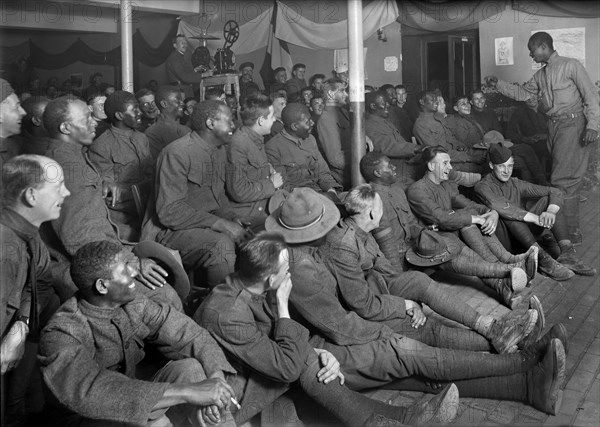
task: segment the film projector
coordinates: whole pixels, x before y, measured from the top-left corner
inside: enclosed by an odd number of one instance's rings
[[[207,34],[208,28],[201,30],[200,36],[190,37],[193,39],[197,39],[201,41],[201,45],[194,50],[192,57],[192,64],[195,69],[199,67],[200,72],[205,72],[211,69],[210,63],[213,62],[215,67],[213,74],[222,74],[235,73],[234,67],[235,63],[235,56],[231,47],[239,37],[239,26],[235,20],[230,20],[225,23],[223,30],[223,34],[225,42],[222,48],[217,49],[213,59],[206,44],[206,40],[219,40],[219,38]]]

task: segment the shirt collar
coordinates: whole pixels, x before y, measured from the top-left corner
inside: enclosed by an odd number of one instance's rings
[[[29,240],[39,233],[39,229],[28,221],[22,216],[12,209],[10,208],[5,208],[0,211],[0,215],[4,224],[10,228],[20,237],[24,239]]]
[[[251,128],[246,126],[242,126],[239,130],[240,133],[244,133],[249,139],[259,147],[262,147],[264,144],[264,140],[263,136]]]
[[[554,51],[549,58],[547,62],[547,64],[549,64],[558,60],[559,56],[557,52],[555,51]]]
[[[211,154],[220,148],[220,146],[215,146],[210,144],[200,137],[200,136],[196,131],[192,131],[189,135],[193,142],[196,144],[202,149],[207,152]]]
[[[129,128],[125,129],[121,129],[113,125],[112,124],[110,130],[112,131],[115,136],[120,136],[128,138],[130,138],[135,131],[134,130]]]
[[[301,145],[304,140],[305,139],[300,138],[296,136],[292,135],[286,131],[285,127],[281,132],[281,134],[282,136],[298,145]]]

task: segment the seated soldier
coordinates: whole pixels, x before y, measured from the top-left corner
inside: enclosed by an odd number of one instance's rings
[[[446,120],[455,137],[460,141],[466,144],[470,147],[482,142],[484,134],[483,128],[474,119],[471,115],[471,105],[467,96],[465,95],[460,95],[454,98],[452,105],[453,113],[447,116]]]
[[[476,150],[466,143],[456,138],[449,125],[446,118],[437,112],[438,106],[437,95],[432,91],[423,91],[419,97],[419,106],[421,111],[415,122],[413,129],[414,136],[421,145],[432,146],[442,145],[450,155],[455,163],[457,170],[482,173],[486,171],[483,165],[485,161],[485,152],[482,150]]]
[[[270,97],[274,110],[274,116],[275,120],[272,126],[270,134],[269,134],[264,137],[265,143],[269,141],[268,140],[277,135],[283,130],[284,126],[282,119],[282,110],[286,107],[288,100],[285,90],[281,90],[271,94]]]
[[[92,117],[96,123],[96,133],[95,138],[98,138],[103,133],[110,128],[111,124],[107,119],[107,116],[104,109],[105,102],[107,98],[105,94],[101,92],[96,92],[89,96],[86,101],[92,115]]]
[[[142,88],[134,94],[138,102],[141,113],[141,122],[137,130],[141,132],[146,132],[147,128],[156,122],[159,112],[155,100],[155,94],[150,90],[146,88]]]
[[[285,90],[285,84],[287,80],[287,72],[285,67],[278,67],[273,70],[273,75],[274,81],[270,84],[268,94],[272,94],[280,90]]]
[[[424,177],[409,187],[407,197],[413,211],[422,222],[433,229],[452,234],[456,237],[460,236],[467,245],[485,260],[491,263],[502,263],[512,268],[518,259],[513,255],[506,251],[493,234],[496,229],[498,220],[498,213],[482,205],[475,203],[459,193],[457,185],[449,180],[449,175],[452,168],[450,156],[442,146],[426,147],[422,154],[422,160],[426,165],[427,171]],[[526,279],[522,280],[522,271],[517,275],[518,269],[511,268],[510,273],[512,280],[493,280],[485,279],[484,283],[497,292],[508,307],[513,308],[520,301],[521,296],[516,294],[524,288],[527,282],[533,278],[537,269],[537,251],[533,256],[533,262],[527,263],[526,268],[527,273]],[[481,226],[481,232],[477,226]]]
[[[70,258],[86,243],[102,240],[109,240],[119,244],[130,253],[131,262],[136,264],[141,274],[135,277],[143,284],[138,291],[145,293],[148,297],[172,303],[178,308],[182,307],[181,301],[175,292],[165,281],[166,272],[154,261],[149,258],[134,256],[135,244],[122,238],[116,225],[111,221],[102,186],[101,176],[89,157],[87,148],[93,143],[95,123],[87,106],[84,102],[74,98],[64,97],[52,101],[46,107],[43,118],[45,128],[52,139],[48,149],[47,156],[53,159],[63,167],[65,184],[72,195],[63,202],[61,216],[52,221],[52,229],[44,236],[58,262],[54,275],[61,280],[60,293],[61,301],[71,297],[76,290],[68,272]]]
[[[21,153],[22,148],[19,143],[20,142],[13,137],[21,132],[21,120],[26,115],[26,111],[21,107],[19,97],[15,94],[11,85],[5,80],[0,78],[0,167],[11,158]]]
[[[290,99],[296,98],[302,88],[306,87],[307,83],[305,79],[306,66],[302,63],[298,63],[293,65],[291,73],[292,77],[286,81],[284,88],[287,94]]]
[[[44,155],[47,149],[49,142],[49,138],[44,128],[42,119],[44,110],[49,101],[46,97],[35,96],[27,99],[22,103],[22,108],[26,111],[27,115],[22,118],[22,122],[20,138],[22,142],[22,153],[27,154]]]
[[[185,421],[200,422],[202,409],[207,408],[221,414],[226,426],[236,426],[227,411],[235,392],[225,380],[225,373],[235,374],[235,370],[227,361],[221,349],[206,330],[182,313],[165,304],[158,304],[135,292],[134,271],[129,265],[128,258],[121,245],[107,241],[97,241],[82,246],[75,255],[70,273],[80,292],[61,306],[42,333],[39,356],[44,381],[49,390],[48,421],[55,425],[68,426],[84,425],[103,426],[121,423],[141,425],[178,425]],[[136,367],[145,355],[144,349],[147,344],[153,347],[169,362],[151,377],[137,377]],[[174,271],[169,271],[171,277],[178,277]]]
[[[407,98],[407,92],[404,85],[399,84],[394,87],[396,97],[394,103],[390,106],[389,117],[390,122],[396,127],[406,141],[412,141],[413,133],[413,127],[414,123],[407,110],[406,104]]]
[[[365,106],[368,113],[365,122],[365,131],[367,136],[372,140],[374,149],[381,152],[391,159],[395,166],[400,169],[401,180],[403,184],[408,185],[418,179],[417,174],[416,166],[409,162],[421,148],[413,143],[404,139],[401,134],[388,119],[390,115],[389,108],[390,106],[385,93],[382,91],[368,93],[365,97]]]
[[[492,172],[476,185],[475,190],[478,197],[486,206],[499,212],[500,220],[505,227],[502,234],[501,242],[515,240],[524,248],[537,247],[539,252],[539,270],[555,280],[566,280],[573,276],[568,270],[576,274],[591,276],[596,275],[596,269],[587,266],[577,257],[566,226],[566,219],[561,210],[563,199],[562,191],[553,187],[546,187],[533,184],[512,177],[514,162],[511,150],[499,145],[492,145],[489,155]],[[556,261],[536,242],[545,229],[550,229],[558,242],[560,249],[560,255]],[[536,202],[528,208],[525,203],[532,200]]]
[[[366,397],[345,387],[344,376],[336,359],[328,351],[313,347],[309,341],[309,329],[290,318],[289,297],[293,287],[289,270],[290,262],[287,246],[280,235],[273,233],[262,233],[240,247],[239,271],[227,277],[225,282],[214,289],[196,313],[194,319],[209,330],[215,339],[225,350],[226,354],[238,371],[235,381],[234,390],[240,399],[241,410],[235,414],[236,422],[241,425],[291,387],[296,382],[303,391],[347,426],[360,426],[383,425],[382,420],[388,420],[390,425],[418,425],[428,422],[434,415],[438,421],[450,422],[457,413],[458,393],[454,386],[448,386],[444,392],[427,402],[418,402],[410,408],[395,407]]]
[[[138,213],[131,188],[134,185],[152,181],[154,170],[154,164],[149,148],[148,139],[145,134],[137,130],[141,123],[141,114],[137,100],[132,93],[124,91],[117,91],[106,99],[104,109],[112,126],[91,144],[88,151],[91,160],[97,168],[102,178],[103,193],[109,209],[110,219],[115,222],[119,230],[119,234],[123,239],[131,241],[139,241],[142,219]]]
[[[266,143],[265,150],[269,161],[276,171],[280,172],[283,178],[283,184],[282,188],[288,191],[298,187],[308,187],[320,192],[329,192],[336,194],[341,188],[332,175],[316,144],[315,139],[311,132],[313,125],[308,108],[301,104],[293,103],[288,105],[283,109],[282,118],[285,126],[281,133],[271,139]]]
[[[452,294],[442,291],[436,283],[425,274],[417,271],[399,272],[384,255],[371,234],[379,225],[383,212],[383,206],[381,198],[370,184],[362,184],[350,191],[343,202],[349,217],[341,220],[327,235],[325,244],[319,247],[318,252],[324,259],[331,272],[336,278],[340,295],[348,307],[367,320],[386,320],[398,318],[412,317],[411,327],[418,328],[424,325],[426,318],[418,303],[425,303],[433,310],[448,318],[471,328],[488,339],[498,353],[516,351],[516,346],[524,337],[531,335],[532,343],[538,340],[544,327],[543,321],[544,317],[538,298],[533,296],[532,304],[537,310],[530,310],[523,315],[497,322],[492,316],[481,316],[467,304]],[[429,322],[436,321],[430,318]],[[534,326],[536,331],[532,333]]]
[[[328,350],[339,362],[349,389],[363,389],[383,386],[395,380],[417,375],[436,381],[455,381],[462,396],[463,391],[472,397],[483,397],[526,401],[542,411],[555,413],[560,405],[559,388],[564,380],[564,350],[565,328],[559,326],[553,327],[536,345],[529,345],[518,354],[488,354],[482,352],[490,350],[490,344],[483,336],[463,328],[451,328],[436,322],[427,322],[417,329],[411,327],[412,318],[370,321],[347,309],[337,290],[338,284],[317,252],[326,235],[339,221],[340,215],[334,203],[326,197],[306,188],[296,188],[269,217],[265,223],[267,231],[280,233],[289,245],[290,272],[294,286],[289,296],[295,320],[308,327],[311,332],[310,342],[313,347]],[[404,382],[398,387],[409,387]]]
[[[263,95],[255,95],[247,98],[242,106],[241,115],[244,125],[234,133],[231,144],[227,148],[229,170],[226,177],[226,187],[228,195],[234,202],[232,208],[240,217],[251,218],[263,218],[259,222],[263,223],[267,215],[266,209],[269,198],[284,184],[281,174],[274,169],[268,161],[265,149],[264,136],[270,133],[274,118],[274,111],[269,98]]]
[[[330,169],[332,174],[336,180],[341,186],[346,187],[350,185],[350,151],[351,131],[349,113],[345,107],[348,96],[346,89],[346,85],[342,80],[330,79],[324,82],[323,89],[323,95],[325,102],[325,108],[318,121],[316,127],[320,144],[319,148]]]
[[[161,150],[172,142],[190,133],[191,131],[190,127],[180,124],[179,120],[183,115],[183,98],[178,87],[174,86],[161,86],[155,96],[157,106],[160,112],[156,122],[145,131],[149,141],[150,149],[153,159],[156,160]]]
[[[40,332],[59,305],[59,300],[53,288],[49,253],[39,234],[39,228],[42,223],[58,218],[63,201],[70,195],[64,184],[62,168],[52,159],[36,155],[20,155],[9,160],[2,168],[2,188],[0,218],[0,280],[1,291],[0,320],[2,338],[1,346],[2,404],[1,425],[24,425],[27,420],[27,411],[40,412],[43,406],[42,392],[37,381],[30,381],[36,368],[37,344]],[[36,388],[37,393],[28,393],[31,384]]]
[[[234,128],[230,109],[220,101],[211,100],[198,103],[192,115],[192,132],[168,145],[159,153],[156,169],[156,212],[158,220],[163,228],[156,236],[156,240],[171,248],[179,251],[186,271],[203,270],[206,275],[206,286],[213,287],[222,282],[227,275],[233,272],[235,261],[235,243],[245,238],[247,232],[236,213],[231,211],[231,204],[225,193],[226,165],[226,150],[223,146],[231,142]]]

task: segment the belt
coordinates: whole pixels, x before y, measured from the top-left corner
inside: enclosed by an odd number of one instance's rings
[[[578,112],[580,113],[572,113],[560,115],[550,116],[547,117],[549,118],[547,119],[552,120],[569,119],[578,117],[583,115],[583,112]]]

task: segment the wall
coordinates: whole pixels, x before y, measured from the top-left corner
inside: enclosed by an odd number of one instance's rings
[[[120,29],[115,33],[84,33],[74,32],[17,30],[2,28],[2,46],[13,46],[30,38],[40,47],[51,53],[59,53],[80,38],[92,48],[102,51],[111,49],[120,44]],[[367,84],[378,87],[385,83],[399,84],[402,80],[402,63],[395,72],[384,72],[383,62],[385,57],[392,56],[401,57],[401,45],[400,24],[392,23],[385,30],[388,42],[379,41],[376,34],[364,41],[364,46],[369,49],[366,58]],[[242,2],[233,0],[221,1],[206,0],[205,5],[207,11],[215,16],[211,30],[218,27],[219,31],[228,19],[235,19],[240,25],[252,19],[272,5],[272,1]],[[347,3],[341,0],[331,1],[316,1],[282,0],[306,18],[318,23],[332,23],[347,19]],[[137,12],[133,15],[133,28],[138,30],[151,45],[156,46],[163,40],[175,15],[157,13]],[[307,80],[312,74],[321,73],[330,76],[333,66],[333,50],[312,50],[290,45],[290,49],[293,61],[307,64]],[[63,69],[57,70],[38,70],[43,85],[49,76],[58,76],[61,82],[71,73],[82,72],[85,85],[90,75],[98,71],[104,73],[104,81],[115,82],[115,70],[109,66],[95,66],[77,62]],[[151,78],[163,83],[167,82],[164,66],[150,67],[140,64],[138,81],[135,82],[136,88],[145,85]],[[259,73],[265,54],[264,48],[248,54],[236,56],[237,64],[251,60],[256,66],[254,74],[255,82],[262,83]],[[112,16],[116,11],[101,9]],[[235,53],[235,43],[233,49]]]
[[[533,75],[532,64],[527,47],[527,43],[532,30],[585,27],[585,42],[586,68],[593,82],[600,80],[600,55],[598,55],[598,47],[600,43],[600,18],[587,19],[569,18],[561,18],[531,15],[516,11],[508,7],[505,11],[479,23],[481,70],[482,77],[489,75],[495,75],[499,78],[506,81],[523,83]],[[514,65],[496,66],[494,54],[494,38],[513,37],[514,59]],[[557,52],[562,56],[569,56],[568,52]]]

